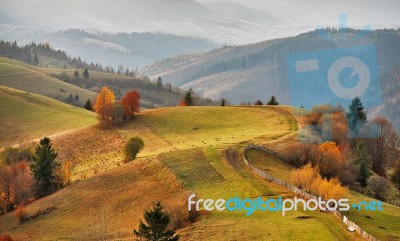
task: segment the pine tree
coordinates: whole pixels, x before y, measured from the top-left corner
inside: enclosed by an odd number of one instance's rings
[[[79,74],[77,70],[74,72],[74,77],[77,78],[79,77]]]
[[[193,101],[192,95],[191,91],[187,91],[184,98],[184,102],[185,106],[192,106],[194,104]]]
[[[82,76],[86,78],[89,78],[89,73],[87,68],[86,67],[82,75]]]
[[[226,105],[226,101],[223,97],[220,102],[221,102],[221,106],[225,106]]]
[[[39,66],[39,59],[37,53],[34,54],[33,64],[37,66],[38,64]]]
[[[163,86],[161,77],[158,77],[157,82],[157,88],[158,90],[162,89]]]
[[[35,181],[35,193],[38,198],[48,195],[52,193],[61,187],[60,179],[57,173],[60,167],[60,163],[56,160],[57,154],[52,147],[50,138],[46,137],[41,139],[39,144],[36,149],[32,164],[30,166],[33,177]]]
[[[356,147],[356,150],[354,156],[353,162],[357,165],[359,165],[359,171],[357,179],[357,180],[363,188],[367,185],[367,182],[371,174],[369,170],[368,166],[370,159],[370,158],[364,145],[363,142],[359,142]]]
[[[393,182],[395,183],[398,189],[399,193],[400,196],[400,160],[399,160],[395,171],[392,177]]]
[[[266,104],[269,105],[279,105],[278,101],[277,101],[275,96],[272,96],[268,103]]]
[[[163,207],[160,202],[158,202],[153,204],[153,209],[145,211],[144,217],[146,224],[141,221],[140,219],[139,230],[134,230],[134,235],[138,238],[143,239],[147,241],[175,241],[179,240],[179,235],[176,235],[174,230],[168,228],[170,221],[170,216],[168,212],[163,211]]]
[[[74,98],[75,102],[79,102],[80,100],[79,96],[76,94]]]
[[[263,102],[261,100],[257,100],[254,104],[255,105],[263,105]]]
[[[356,97],[357,98],[354,98],[349,106],[349,109],[346,115],[347,120],[349,129],[356,133],[358,133],[358,132],[363,125],[367,122],[367,116],[360,98]]]
[[[70,103],[74,103],[74,98],[72,94],[71,93],[68,97],[67,102]]]
[[[90,99],[88,99],[85,104],[84,107],[86,110],[93,111],[93,107]]]

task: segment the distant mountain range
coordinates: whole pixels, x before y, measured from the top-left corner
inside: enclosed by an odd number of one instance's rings
[[[339,47],[366,46],[370,45],[375,46],[377,63],[380,74],[383,101],[387,107],[367,110],[372,114],[383,114],[393,120],[400,129],[400,123],[398,117],[400,102],[398,95],[400,91],[400,56],[400,30],[375,30],[365,35],[365,31],[350,29],[340,31],[333,29],[327,29],[323,31],[332,37],[331,41],[320,36],[317,31],[308,32],[294,37],[271,40],[253,44],[238,46],[228,46],[204,54],[182,55],[166,59],[145,68],[143,73],[152,77],[161,76],[163,80],[184,89],[192,89],[205,97],[214,99],[225,98],[236,104],[243,102],[253,102],[258,99],[266,101],[273,95],[277,97],[280,103],[292,105],[290,86],[288,78],[287,60],[290,55],[306,52],[314,53]],[[321,104],[326,103],[326,93],[317,89],[317,86],[313,86],[314,90],[309,89],[309,93],[313,93],[315,99],[321,100]],[[304,106],[311,106],[319,103],[308,103],[309,96],[304,96]],[[365,103],[369,101],[368,95],[365,100]],[[326,76],[327,73],[320,73]]]
[[[99,31],[95,33],[76,29],[72,29],[48,33],[43,31],[28,31],[3,24],[0,28],[4,34],[1,35],[2,40],[17,41],[19,45],[32,42],[41,43],[49,43],[56,49],[64,51],[71,57],[80,57],[87,62],[101,63],[104,66],[112,65],[116,69],[118,65],[122,65],[131,69],[151,64],[160,59],[179,54],[188,53],[205,52],[221,46],[221,45],[205,39],[193,37],[177,36],[177,35],[158,33],[125,33],[109,34]]]

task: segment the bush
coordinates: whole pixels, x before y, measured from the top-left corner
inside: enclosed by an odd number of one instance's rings
[[[137,154],[144,148],[144,143],[142,139],[138,137],[133,137],[135,138],[130,138],[128,142],[126,144],[124,150],[125,157],[124,161],[125,163],[131,161],[135,159]]]
[[[387,199],[391,190],[391,186],[390,182],[386,178],[378,176],[372,176],[368,181],[368,183],[369,189],[374,197],[375,198],[384,201]]]
[[[21,205],[17,207],[14,214],[17,220],[20,224],[24,222],[29,220],[29,216],[26,211],[25,207],[22,205]]]
[[[320,196],[323,200],[333,199],[337,200],[348,196],[349,192],[347,188],[342,186],[337,178],[333,178],[329,180],[321,177],[317,168],[314,168],[309,164],[300,169],[293,170],[291,174],[291,179],[294,184],[298,187],[304,189],[309,192],[317,196]]]

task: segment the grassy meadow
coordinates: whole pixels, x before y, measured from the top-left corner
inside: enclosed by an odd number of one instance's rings
[[[203,213],[194,224],[178,218],[185,215],[186,201],[190,193],[195,193],[204,198],[257,197],[293,197],[294,194],[281,187],[259,178],[244,166],[241,156],[243,148],[247,143],[260,142],[266,143],[279,141],[293,135],[297,130],[297,124],[285,107],[173,107],[154,110],[147,110],[137,115],[134,121],[119,128],[104,130],[94,126],[53,137],[54,147],[60,154],[60,161],[74,160],[73,184],[49,196],[36,201],[26,207],[29,213],[55,205],[57,210],[22,224],[18,224],[13,213],[0,216],[0,231],[22,240],[92,240],[96,239],[113,240],[133,240],[132,231],[136,228],[144,210],[150,207],[153,201],[161,200],[171,214],[182,240],[362,240],[357,234],[348,232],[340,220],[332,215],[316,212],[293,211],[282,217],[281,213],[269,212],[256,212],[247,218],[245,212],[217,212]],[[134,136],[139,136],[144,140],[145,148],[132,163],[122,164],[122,147],[126,140]],[[227,150],[233,153],[232,157],[227,158]]]
[[[73,129],[95,124],[97,122],[95,114],[84,109],[68,105],[47,97],[23,91],[16,90],[11,88],[0,86],[0,147],[2,147],[27,142],[31,140],[40,138],[47,135],[52,135]]]

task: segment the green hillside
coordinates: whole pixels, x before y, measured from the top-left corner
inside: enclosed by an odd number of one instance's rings
[[[45,136],[89,125],[96,123],[95,114],[80,108],[68,105],[47,97],[2,86],[0,86],[0,147],[24,142]],[[27,69],[20,68],[21,72]]]
[[[95,97],[96,93],[78,87],[64,82],[51,77],[38,70],[38,68],[17,61],[4,58],[0,58],[0,85],[45,96],[60,100],[65,101],[70,94],[79,96],[81,100],[92,99]]]
[[[358,235],[348,232],[339,220],[332,215],[319,212],[292,211],[285,218],[278,212],[257,212],[247,218],[245,212],[211,212],[201,216],[195,223],[185,223],[186,201],[190,193],[197,193],[204,198],[256,197],[261,196],[274,198],[295,196],[290,191],[257,177],[245,167],[241,157],[246,142],[277,140],[297,130],[296,123],[285,107],[176,107],[144,111],[138,115],[135,121],[119,129],[105,130],[91,128],[53,138],[55,149],[61,153],[71,150],[78,163],[74,170],[75,179],[82,179],[48,197],[35,201],[26,208],[30,214],[55,204],[58,210],[22,224],[17,224],[13,212],[0,217],[0,232],[8,233],[18,239],[47,240],[133,240],[132,231],[136,228],[144,210],[150,207],[151,202],[160,200],[171,213],[174,225],[178,227],[181,240],[346,240],[362,240]],[[140,136],[144,141],[145,147],[136,160],[127,164],[116,164],[115,160],[122,160],[122,147],[121,138],[126,140],[133,136]],[[229,149],[237,153],[235,158],[227,158],[226,153]],[[48,224],[58,224],[57,228],[48,228]],[[106,218],[107,223],[98,222],[101,218]],[[90,174],[90,169],[101,170]],[[103,172],[107,165],[111,168]]]

